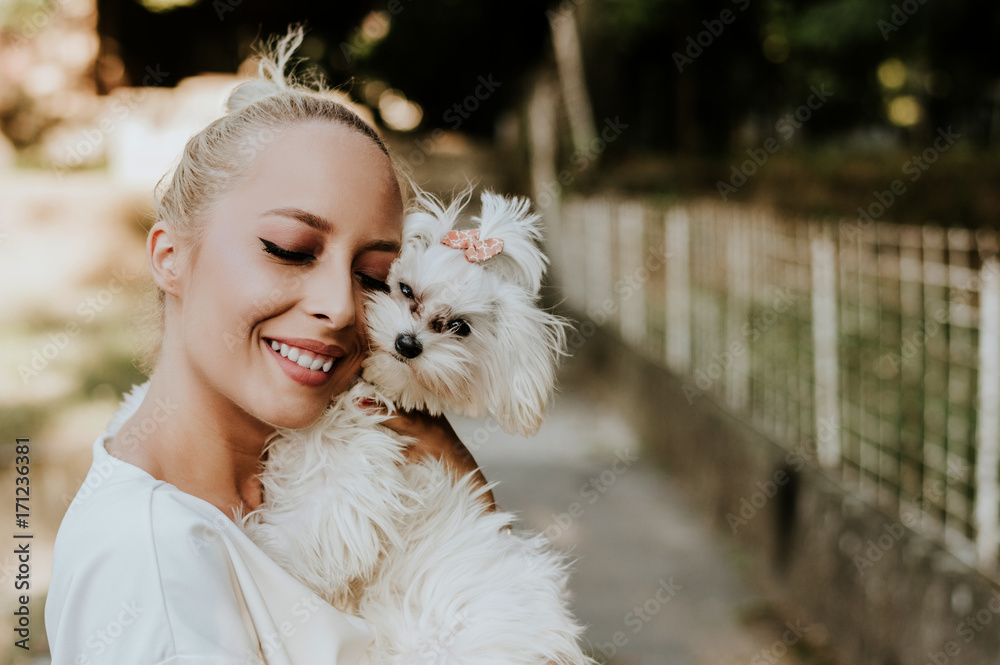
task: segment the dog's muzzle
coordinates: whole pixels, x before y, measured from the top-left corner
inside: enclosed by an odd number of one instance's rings
[[[417,338],[412,335],[406,334],[400,334],[396,339],[395,344],[395,348],[398,353],[404,357],[411,359],[417,357],[422,351],[422,345]]]

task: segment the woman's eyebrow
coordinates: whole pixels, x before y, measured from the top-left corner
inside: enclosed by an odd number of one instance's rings
[[[367,251],[383,251],[387,252],[398,253],[401,248],[401,244],[394,240],[376,240],[366,245],[364,249]]]
[[[260,216],[277,215],[297,220],[321,232],[328,233],[332,231],[334,227],[330,221],[319,215],[293,207],[282,207],[266,211]]]
[[[264,212],[261,216],[276,215],[297,220],[321,232],[326,233],[333,232],[334,226],[330,221],[319,215],[294,207],[281,207]],[[369,251],[382,251],[398,253],[402,246],[397,240],[379,239],[365,245],[364,250]]]

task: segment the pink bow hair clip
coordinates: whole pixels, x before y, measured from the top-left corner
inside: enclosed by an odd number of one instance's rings
[[[503,240],[499,238],[488,238],[480,241],[480,230],[449,231],[442,239],[441,243],[449,247],[460,249],[465,249],[465,257],[470,262],[481,262],[486,261],[500,253],[503,249]]]

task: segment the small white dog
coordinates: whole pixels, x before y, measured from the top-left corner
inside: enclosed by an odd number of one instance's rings
[[[512,514],[488,511],[483,498],[489,487],[478,487],[472,473],[458,480],[442,461],[431,458],[404,463],[405,442],[382,425],[388,415],[370,408],[372,400],[390,408],[425,409],[435,415],[447,409],[478,418],[491,413],[505,431],[532,435],[541,424],[554,387],[557,359],[565,350],[565,321],[538,308],[538,295],[547,260],[538,247],[539,220],[525,199],[509,199],[486,193],[476,230],[453,230],[469,197],[466,193],[448,207],[423,194],[404,222],[404,246],[388,277],[389,293],[374,293],[366,308],[372,352],[363,365],[363,380],[333,404],[316,424],[301,430],[281,430],[269,444],[263,482],[264,504],[243,519],[246,533],[287,570],[338,608],[364,617],[377,637],[367,660],[377,664],[459,663],[463,664],[585,665],[593,662],[577,645],[583,631],[568,609],[567,562],[542,536],[512,532]]]

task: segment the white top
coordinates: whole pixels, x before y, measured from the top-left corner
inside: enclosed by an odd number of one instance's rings
[[[336,610],[283,570],[263,552],[220,509],[109,454],[103,445],[113,436],[106,432],[95,441],[91,469],[62,521],[55,543],[53,573],[45,608],[45,621],[53,665],[354,665],[370,644],[373,636],[362,620]]]

